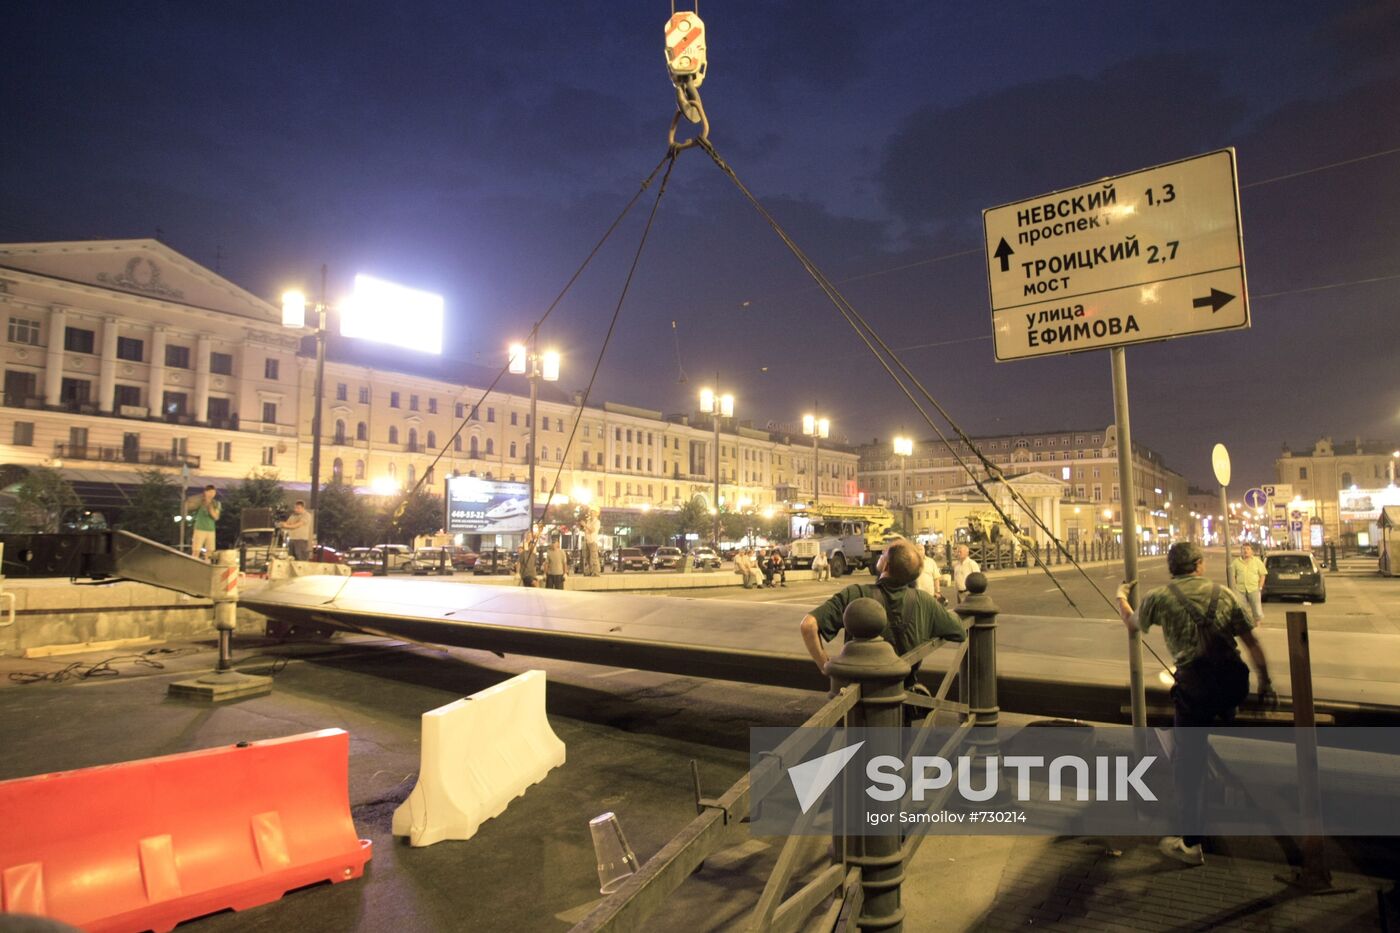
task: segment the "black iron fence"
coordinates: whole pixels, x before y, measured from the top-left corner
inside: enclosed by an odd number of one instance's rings
[[[76,444],[56,442],[53,457],[67,460],[117,463],[178,468],[186,465],[193,469],[199,468],[202,458],[198,455],[126,446],[109,446]]]

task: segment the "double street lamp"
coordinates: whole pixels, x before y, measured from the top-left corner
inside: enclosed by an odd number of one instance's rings
[[[562,356],[556,350],[537,351],[537,337],[532,333],[530,348],[523,343],[512,344],[509,349],[509,373],[526,376],[530,386],[530,407],[528,417],[530,436],[528,451],[528,476],[530,488],[530,529],[532,534],[535,527],[536,475],[538,422],[537,413],[538,383],[542,380],[546,382],[555,382],[559,381]]]
[[[902,436],[898,436],[893,439],[893,452],[900,457],[901,467],[899,493],[899,503],[901,507],[906,505],[906,474],[907,458],[913,454],[913,439]]]
[[[819,485],[820,481],[819,464],[819,449],[818,440],[829,437],[830,421],[826,418],[813,414],[804,414],[802,418],[802,426],[803,434],[812,438],[813,461],[813,483],[814,487],[813,500],[814,504],[819,501]]]
[[[714,522],[714,539],[716,551],[718,552],[721,538],[720,497],[720,418],[733,418],[735,407],[733,394],[719,394],[717,372],[715,389],[703,388],[699,394],[700,411],[711,415],[714,429],[714,500],[713,504]]]
[[[312,305],[316,320],[315,330],[316,344],[316,354],[312,427],[312,447],[309,504],[314,533],[318,517],[320,464],[326,333],[328,307],[325,301],[327,268],[321,265],[321,298]],[[289,290],[282,295],[282,323],[284,327],[299,330],[305,328],[306,298],[304,293],[298,290]]]

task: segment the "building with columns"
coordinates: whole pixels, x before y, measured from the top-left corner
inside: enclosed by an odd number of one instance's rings
[[[973,443],[993,463],[999,475],[989,475],[964,441],[953,441],[953,452],[936,440],[915,440],[912,456],[895,456],[891,443],[877,441],[855,448],[860,457],[859,487],[869,501],[881,501],[908,511],[913,534],[936,534],[952,510],[954,517],[977,502],[985,509],[987,504],[970,481],[965,462],[992,488],[1002,479],[1024,494],[1061,539],[1121,536],[1124,506],[1121,501],[1115,425],[1105,427],[972,438]],[[1133,453],[1137,524],[1145,539],[1160,544],[1181,533],[1187,524],[1186,478],[1167,467],[1158,453],[1135,442]],[[1027,532],[1040,541],[1042,535],[1027,522],[1021,522]],[[1010,503],[1009,491],[1002,489],[993,493]]]
[[[283,328],[280,309],[152,239],[79,242],[0,244],[0,317],[5,321],[3,402],[0,412],[0,484],[9,485],[27,466],[54,466],[67,476],[89,507],[119,513],[143,469],[190,470],[190,485],[229,485],[260,469],[275,470],[291,490],[309,489],[315,368],[307,333]],[[523,377],[507,376],[489,398],[481,398],[496,373],[436,356],[403,357],[409,364],[382,364],[401,357],[377,353],[372,367],[347,362],[333,337],[324,379],[321,481],[336,475],[363,492],[407,487],[430,472],[433,493],[452,472],[524,480],[535,457],[537,499],[543,503],[559,466],[561,495],[617,510],[674,507],[697,496],[708,508],[714,496],[715,434],[709,416],[677,415],[619,403],[590,401],[570,446],[580,399],[546,384],[540,386],[538,452],[530,449],[529,390]],[[727,510],[760,509],[812,495],[812,450],[808,439],[723,419],[719,439],[720,500]],[[823,500],[855,501],[857,456],[827,441],[819,454]]]

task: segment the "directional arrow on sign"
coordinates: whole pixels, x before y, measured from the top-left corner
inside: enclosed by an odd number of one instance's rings
[[[1236,297],[1213,287],[1209,296],[1194,298],[1192,307],[1197,308],[1211,307],[1213,313],[1217,312],[1225,305]]]
[[[993,255],[1000,260],[1000,271],[1009,271],[1009,258],[1014,252],[1004,237],[1001,238],[998,246]]]

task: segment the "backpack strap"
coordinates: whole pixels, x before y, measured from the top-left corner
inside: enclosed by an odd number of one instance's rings
[[[1176,583],[1170,583],[1167,588],[1180,605],[1184,608],[1195,624],[1204,649],[1209,653],[1214,642],[1224,642],[1229,634],[1214,623],[1215,615],[1221,593],[1221,586],[1214,584],[1206,612],[1202,614],[1201,610],[1185,596]]]

